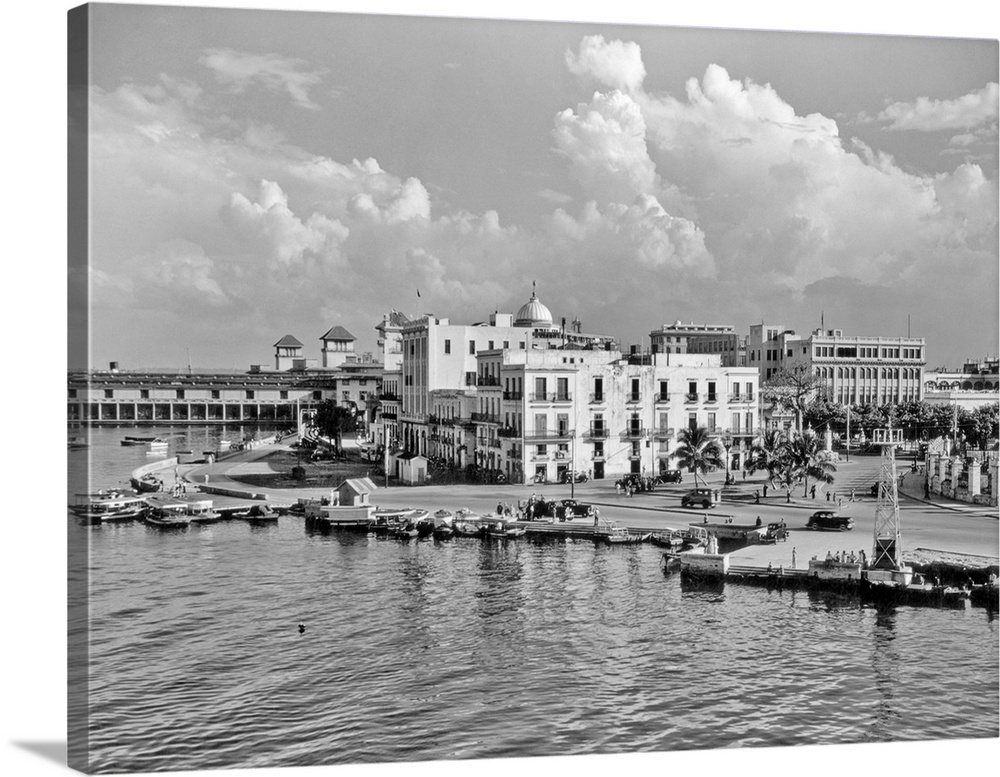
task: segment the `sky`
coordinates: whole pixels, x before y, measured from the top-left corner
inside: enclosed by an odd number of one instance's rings
[[[357,336],[357,351],[376,351],[376,326],[389,310],[446,317],[455,323],[483,322],[492,311],[515,312],[536,289],[557,320],[579,318],[585,330],[648,346],[649,331],[676,320],[733,325],[741,334],[763,320],[806,333],[822,324],[850,335],[927,338],[928,367],[951,366],[998,352],[998,49],[994,40],[738,30],[599,23],[508,21],[97,4],[91,17],[90,144],[90,267],[70,274],[70,288],[90,288],[91,365],[240,369],[273,362],[273,343],[290,333],[304,343],[304,356],[319,358],[321,334],[338,324]]]

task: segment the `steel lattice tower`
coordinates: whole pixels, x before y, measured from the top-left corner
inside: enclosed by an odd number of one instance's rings
[[[897,570],[902,568],[902,556],[897,483],[894,452],[896,446],[902,442],[902,430],[889,428],[873,430],[873,443],[881,446],[882,450],[877,495],[872,562],[869,567],[876,569]]]

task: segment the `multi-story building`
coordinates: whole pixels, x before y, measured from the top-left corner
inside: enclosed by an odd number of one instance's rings
[[[841,330],[814,330],[807,339],[779,325],[752,325],[748,345],[748,365],[757,367],[762,382],[767,381],[780,369],[803,365],[819,380],[827,399],[843,404],[879,404],[894,403],[923,399],[923,370],[926,363],[925,339],[921,338],[896,338],[873,336],[845,336]]]
[[[924,373],[924,400],[931,403],[960,407],[971,411],[984,404],[997,404],[1000,399],[1000,374],[997,358],[980,361],[967,361],[960,371],[950,371],[942,368]]]
[[[108,370],[77,371],[68,375],[68,420],[72,422],[105,423],[197,423],[262,424],[296,422],[299,413],[330,399],[354,409],[366,427],[374,420],[382,378],[382,366],[367,353],[359,356],[353,352],[353,337],[339,326],[324,335],[324,361],[328,360],[327,345],[339,341],[351,344],[329,349],[344,354],[335,368],[318,369],[316,359],[303,356],[301,341],[288,334],[275,343],[275,370],[267,370],[261,365],[251,365],[248,372],[205,371],[121,370],[113,362]]]
[[[556,349],[564,346],[578,348],[612,348],[614,338],[581,333],[577,323],[570,329],[554,323],[551,313],[533,291],[531,298],[515,315],[496,312],[490,315],[488,321],[471,325],[453,324],[447,319],[430,315],[402,324],[402,377],[400,415],[400,444],[408,452],[429,456],[430,435],[435,434],[428,418],[434,414],[432,404],[438,392],[476,392],[483,385],[477,377],[477,354],[481,351],[504,350],[522,351]]]
[[[547,350],[496,350],[481,352],[478,358],[475,423],[476,463],[485,468],[502,472],[513,481],[559,479],[565,471],[589,472],[594,478],[617,477],[627,473],[656,474],[673,467],[679,432],[688,427],[705,426],[727,449],[731,468],[740,469],[747,455],[757,427],[758,377],[754,369],[722,366],[720,355],[666,354],[626,357],[618,351],[588,350],[567,347]]]
[[[722,366],[746,366],[747,339],[737,334],[733,326],[727,325],[683,323],[679,319],[672,325],[663,324],[659,330],[653,330],[650,334],[652,353],[675,354],[717,354],[721,356]]]

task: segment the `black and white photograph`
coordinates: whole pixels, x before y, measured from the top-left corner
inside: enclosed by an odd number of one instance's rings
[[[443,774],[603,770],[832,774],[858,769],[914,773],[995,764],[1000,733],[1000,332],[997,26],[956,5],[957,31],[929,17],[860,19],[862,4],[816,23],[722,6],[717,16],[551,3],[480,7],[270,3],[266,6],[97,3],[65,7],[48,48],[65,47],[65,99],[49,118],[66,153],[66,230],[49,255],[18,256],[51,289],[65,287],[65,318],[35,330],[39,309],[8,321],[16,354],[66,341],[45,374],[45,401],[10,395],[14,440],[30,438],[17,505],[65,501],[16,531],[55,534],[55,590],[54,633],[65,646],[54,740],[36,724],[45,690],[7,725],[19,773],[60,764],[85,773],[292,774],[307,766]],[[30,600],[5,614],[21,688],[31,688],[41,642]],[[12,534],[9,547],[33,572],[8,571],[11,598],[36,588],[32,551]]]

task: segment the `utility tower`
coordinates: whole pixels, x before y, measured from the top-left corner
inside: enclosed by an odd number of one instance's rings
[[[873,430],[872,442],[882,448],[875,517],[873,553],[870,568],[886,570],[903,570],[898,500],[897,482],[895,463],[895,448],[902,443],[902,430],[889,428]]]

